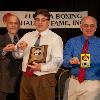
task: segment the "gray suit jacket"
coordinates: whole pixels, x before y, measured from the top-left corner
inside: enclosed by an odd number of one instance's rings
[[[13,57],[11,52],[7,53],[5,57],[6,58],[1,59],[3,58],[1,56],[2,50],[7,44],[12,43],[10,38],[8,34],[3,34],[5,35],[0,35],[0,91],[8,93],[14,93],[16,87],[16,83],[18,76],[18,67],[21,66],[21,61],[16,59]]]

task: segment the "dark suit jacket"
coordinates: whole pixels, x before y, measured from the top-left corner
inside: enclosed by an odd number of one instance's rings
[[[5,35],[0,35],[0,91],[8,93],[14,93],[16,87],[16,83],[18,76],[18,67],[21,66],[21,61],[14,58],[11,52],[7,53],[5,57],[5,58],[2,59],[1,56],[2,50],[7,44],[12,43],[10,38],[8,34],[3,34]]]

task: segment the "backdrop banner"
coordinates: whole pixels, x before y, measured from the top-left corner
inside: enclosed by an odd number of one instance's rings
[[[88,11],[82,11],[78,12],[50,12],[51,15],[50,28],[79,28],[79,27],[81,23],[81,18],[83,18],[83,17],[88,15]],[[19,17],[22,30],[23,29],[35,29],[34,23],[34,19],[33,17],[35,12],[29,11],[0,11],[0,27],[5,27],[5,24],[3,22],[3,17],[6,13],[10,13],[14,14]]]

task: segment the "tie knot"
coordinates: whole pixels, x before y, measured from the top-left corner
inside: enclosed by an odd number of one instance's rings
[[[88,53],[88,39],[86,39],[83,45],[82,53],[83,52],[84,53]]]
[[[39,46],[40,42],[41,35],[42,34],[38,33],[38,37],[34,45],[35,46]]]
[[[38,32],[38,38],[42,37],[41,36],[40,32],[39,34]]]
[[[88,39],[87,40],[86,38],[85,43],[88,43]]]

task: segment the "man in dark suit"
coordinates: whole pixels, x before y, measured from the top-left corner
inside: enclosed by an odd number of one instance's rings
[[[6,34],[0,35],[0,100],[9,100],[7,99],[11,100],[13,96],[14,97],[16,98],[14,98],[12,99],[14,100],[17,98],[14,95],[16,90],[16,85],[18,82],[19,71],[21,64],[21,60],[15,59],[13,54],[12,51],[10,51],[11,46],[15,46],[13,45],[17,43],[15,42],[18,42],[19,39],[18,34],[17,34],[20,27],[20,22],[18,17],[12,14],[6,14],[3,19],[5,26],[6,24],[7,30],[8,32]],[[18,86],[17,87],[18,89]],[[8,98],[9,97],[11,98]]]

